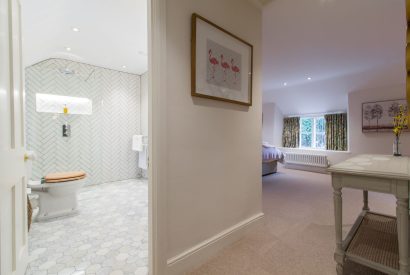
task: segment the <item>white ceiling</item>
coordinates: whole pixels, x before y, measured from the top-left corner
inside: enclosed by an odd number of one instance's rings
[[[343,110],[347,109],[347,93],[359,90],[390,86],[405,83],[405,37],[406,33],[405,0],[275,0],[264,7],[263,14],[263,80],[264,102],[275,102],[284,114],[320,113],[321,112]]]
[[[23,50],[24,64],[28,66],[43,60],[54,57],[69,59],[94,65],[132,73],[141,74],[147,71],[147,0],[22,0],[23,34]],[[79,32],[72,31],[73,26],[79,28]],[[66,51],[67,46],[72,51]]]

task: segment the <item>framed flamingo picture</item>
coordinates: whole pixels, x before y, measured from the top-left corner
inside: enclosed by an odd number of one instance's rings
[[[252,61],[253,49],[252,45],[197,14],[192,14],[192,34],[191,57],[192,61],[191,78],[191,95],[194,96],[217,100],[249,106],[252,106]]]

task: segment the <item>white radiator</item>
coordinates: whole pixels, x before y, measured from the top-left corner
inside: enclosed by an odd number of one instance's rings
[[[329,163],[326,155],[313,154],[305,153],[286,153],[285,156],[285,163],[288,164],[293,164],[310,166],[327,168],[329,165]]]

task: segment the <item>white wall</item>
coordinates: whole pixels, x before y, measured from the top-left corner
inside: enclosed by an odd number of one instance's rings
[[[140,76],[68,60],[51,58],[26,68],[25,88],[26,92],[25,102],[26,108],[26,141],[27,149],[35,151],[38,157],[33,163],[32,179],[37,180],[49,173],[78,170],[83,170],[87,173],[86,184],[96,184],[133,178],[137,178],[141,172],[138,166],[138,154],[131,150],[132,140],[132,135],[140,133],[141,129],[140,98]],[[40,93],[89,98],[92,102],[92,115],[71,115],[65,116],[60,114],[36,112],[36,93]],[[62,126],[67,121],[71,127],[71,137],[62,137]],[[76,73],[67,76],[59,71],[68,67]],[[64,106],[57,106],[61,111]]]
[[[263,106],[263,130],[262,134],[264,142],[269,142],[269,143],[278,147],[282,146],[282,141],[283,119],[283,115],[281,111],[275,103],[264,103]]]
[[[293,151],[326,154],[332,165],[355,155],[364,153],[383,154],[392,154],[394,137],[392,132],[366,133],[362,133],[362,103],[382,100],[386,100],[406,98],[405,90],[406,91],[405,84],[398,85],[365,90],[355,91],[348,94],[348,118],[349,152],[310,150],[287,148],[280,148],[285,152]],[[410,155],[410,132],[404,132],[401,137],[401,153],[404,155]],[[264,104],[264,108],[269,105],[271,104]],[[266,126],[267,129],[273,126]],[[264,116],[264,123],[265,121],[265,114]],[[272,109],[270,105],[270,110]]]
[[[334,164],[344,160],[351,156],[350,152],[327,151],[325,150],[313,150],[294,148],[286,148],[282,147],[282,142],[283,120],[284,116],[278,106],[274,103],[263,103],[263,141],[266,141],[277,147],[279,147],[281,151],[285,152],[294,152],[316,154],[326,154],[331,164]]]
[[[283,115],[281,110],[276,103],[263,103],[263,141],[266,141],[279,148],[284,152],[292,152],[307,153],[314,154],[314,153],[327,155],[328,159],[332,165],[346,159],[351,155],[350,152],[329,151],[323,150],[314,150],[294,148],[286,148],[282,147],[283,120],[285,116]]]
[[[144,73],[141,77],[141,134],[144,135],[148,136],[148,73]]]
[[[166,200],[167,222],[167,257],[177,259],[169,263],[170,273],[181,274],[182,270],[193,266],[192,261],[179,270],[180,261],[188,261],[192,251],[201,255],[194,264],[205,262],[206,257],[198,251],[198,247],[203,250],[212,249],[212,245],[209,240],[230,229],[261,214],[261,122],[262,118],[261,87],[261,11],[247,0],[168,0],[166,9],[167,63],[167,78],[166,83],[167,109],[161,119],[167,120],[167,168],[166,185],[167,191]],[[191,15],[194,11],[254,45],[253,82],[253,106],[249,107],[211,100],[191,97]],[[205,247],[203,242],[210,244],[211,248]],[[222,239],[212,239],[219,243]]]
[[[382,100],[386,100],[406,98],[406,86],[404,85],[399,85],[368,90],[357,91],[349,94],[349,132],[350,150],[352,154],[369,153],[392,154],[392,150],[394,137],[392,132],[370,133],[362,133],[362,103]],[[404,132],[401,137],[401,154],[410,155],[410,133]]]

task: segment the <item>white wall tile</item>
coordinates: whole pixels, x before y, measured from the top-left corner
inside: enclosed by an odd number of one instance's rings
[[[84,170],[88,175],[87,184],[93,184],[135,178],[139,175],[138,160],[137,152],[131,151],[131,136],[141,132],[140,76],[62,59],[50,59],[26,68],[26,126],[27,146],[28,150],[33,150],[38,154],[38,158],[33,164],[33,179],[39,179],[47,173],[74,170]],[[92,100],[92,115],[73,115],[65,116],[61,114],[43,113],[36,112],[36,93],[41,93],[88,98]],[[71,126],[71,138],[62,137],[62,126],[66,119]],[[70,76],[59,72],[61,68],[69,68],[76,72]]]

